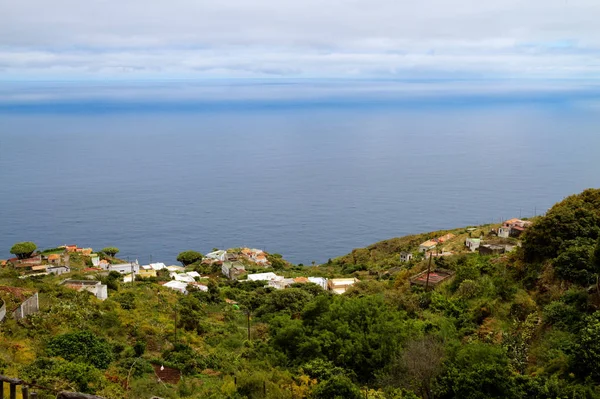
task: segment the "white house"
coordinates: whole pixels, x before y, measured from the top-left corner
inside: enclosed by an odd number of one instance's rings
[[[164,263],[160,262],[156,263],[150,263],[149,265],[152,269],[157,271],[166,268],[166,265]]]
[[[222,261],[226,261],[227,259],[227,252],[224,250],[219,250],[212,252],[205,255],[204,258],[212,259]]]
[[[56,266],[54,267],[48,267],[46,270],[47,272],[52,274],[59,275],[70,272],[70,268],[67,266]]]
[[[173,289],[182,293],[187,294],[187,286],[188,284],[184,282],[172,280],[164,284],[164,286]]]
[[[201,278],[201,276],[198,272],[194,271],[190,271],[186,273],[187,275],[192,277],[194,278],[198,277],[196,278]]]
[[[471,250],[472,251],[477,251],[481,243],[481,239],[476,238],[472,238],[468,237],[470,238],[466,238],[465,242],[465,246]]]
[[[312,283],[314,283],[320,286],[325,290],[327,290],[327,278],[319,277],[308,277],[308,281]]]
[[[122,274],[132,273],[138,273],[140,268],[139,264],[136,259],[136,262],[120,264],[107,264],[103,266],[104,269],[110,272],[111,271],[116,271]]]
[[[403,250],[400,254],[400,259],[402,262],[406,262],[410,261],[413,257],[412,253],[404,251]]]
[[[91,262],[93,266],[94,267],[98,267],[100,262],[100,259],[98,254],[93,253],[91,254],[90,255]]]
[[[279,276],[272,272],[268,272],[266,273],[262,273],[250,274],[247,276],[247,280],[252,281],[277,281],[282,280],[285,278],[283,276]]]
[[[74,289],[78,291],[86,291],[90,292],[96,296],[99,300],[104,300],[108,297],[107,290],[107,285],[101,284],[101,281],[81,280],[65,280],[60,284],[69,288]]]
[[[426,252],[435,249],[437,245],[437,241],[433,240],[429,240],[424,242],[419,246],[419,252],[425,253]]]
[[[170,272],[184,272],[185,270],[185,268],[181,266],[174,265],[171,265],[166,267],[166,269]]]
[[[186,283],[190,283],[195,281],[194,277],[190,276],[186,273],[172,273],[171,272],[170,277],[176,281],[184,282]]]
[[[348,288],[360,280],[353,278],[339,278],[337,279],[330,279],[328,282],[328,286],[330,290],[337,294],[341,294],[345,293]]]

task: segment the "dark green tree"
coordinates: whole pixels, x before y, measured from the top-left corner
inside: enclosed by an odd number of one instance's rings
[[[36,244],[32,242],[20,242],[13,245],[10,250],[10,253],[15,255],[19,259],[25,259],[30,257],[37,248]]]
[[[559,277],[565,280],[583,285],[587,285],[595,282],[597,271],[593,264],[592,257],[594,246],[594,241],[588,238],[580,238],[568,241],[564,243],[559,255],[555,258],[553,262],[556,273]]]
[[[314,399],[362,399],[363,396],[359,388],[355,385],[352,382],[349,378],[343,375],[335,375],[329,379],[321,382],[317,385],[314,391],[313,396]]]
[[[188,250],[188,251],[181,252],[177,257],[177,261],[181,262],[184,266],[186,266],[196,262],[202,259],[202,254],[198,252],[192,250]]]

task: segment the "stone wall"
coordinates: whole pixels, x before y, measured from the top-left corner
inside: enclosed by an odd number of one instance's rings
[[[13,313],[14,319],[18,320],[22,319],[31,314],[35,313],[39,311],[39,302],[38,293],[35,293],[34,295],[23,302],[17,308]]]
[[[0,321],[1,321],[5,318],[6,314],[6,305],[3,300],[0,299],[0,304],[1,302],[0,309]]]

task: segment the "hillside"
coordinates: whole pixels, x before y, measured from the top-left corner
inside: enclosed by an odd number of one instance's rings
[[[289,264],[276,255],[267,255],[273,266],[248,271],[280,273],[285,278],[316,276],[326,278],[344,277],[356,283],[340,296],[300,278],[282,290],[265,286],[265,281],[243,282],[226,279],[217,263],[196,261],[185,268],[201,272],[206,291],[192,289],[185,295],[161,285],[170,278],[150,278],[124,284],[119,274],[85,274],[82,268],[66,276],[99,279],[108,286],[108,298],[102,302],[88,292],[77,292],[58,284],[65,276],[46,275],[20,279],[10,265],[0,269],[0,286],[16,287],[19,293],[39,292],[40,311],[18,322],[9,318],[0,324],[0,374],[18,377],[51,390],[38,389],[41,398],[54,398],[53,390],[71,390],[96,394],[108,398],[284,398],[344,399],[457,398],[600,398],[600,291],[596,288],[600,267],[600,190],[587,190],[562,201],[532,223],[518,238],[497,238],[500,225],[475,226],[390,239],[357,250],[319,266],[301,267]],[[430,251],[434,256],[431,268],[448,271],[450,278],[426,290],[422,285],[411,284],[411,277],[428,268],[428,261],[418,248],[424,241],[446,237]],[[464,246],[469,236],[515,248],[502,254],[483,255]],[[403,250],[414,256],[407,263],[399,260]]]

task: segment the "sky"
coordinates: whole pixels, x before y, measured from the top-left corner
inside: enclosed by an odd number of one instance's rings
[[[245,78],[323,78],[476,79],[597,79],[600,75],[600,0],[410,0],[168,0],[0,0],[0,81],[70,80],[123,80]]]

